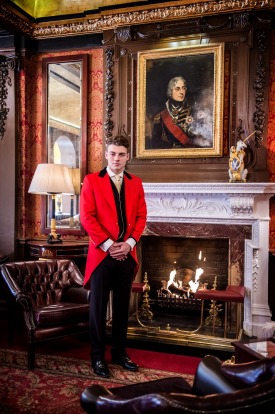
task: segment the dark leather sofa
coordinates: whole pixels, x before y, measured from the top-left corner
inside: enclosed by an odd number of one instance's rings
[[[28,369],[33,368],[35,363],[35,343],[41,341],[66,335],[80,333],[88,330],[89,314],[89,291],[83,288],[83,276],[74,262],[70,260],[38,260],[34,261],[10,262],[1,265],[1,273],[3,285],[6,287],[6,295],[8,299],[9,337],[11,340],[13,331],[20,320],[24,320],[28,335]]]
[[[88,414],[98,413],[103,414],[135,414],[190,413],[203,414],[201,413],[246,414],[273,413],[275,406],[275,358],[256,361],[243,364],[232,364],[224,363],[214,356],[208,355],[201,360],[196,373],[192,387],[182,377],[166,378],[159,380],[108,389],[99,385],[93,385],[86,388],[81,395],[81,405]]]

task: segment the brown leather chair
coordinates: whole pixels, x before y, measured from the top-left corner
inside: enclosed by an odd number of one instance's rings
[[[35,363],[35,344],[36,342],[55,338],[61,336],[83,332],[88,330],[89,315],[89,291],[83,288],[83,276],[74,262],[70,260],[38,260],[34,261],[11,262],[1,265],[1,272],[2,278],[9,294],[9,330],[14,328],[15,322],[14,316],[18,309],[22,312],[27,329],[28,335],[28,369],[33,368]]]
[[[199,363],[192,387],[181,377],[169,377],[159,380],[108,389],[104,386],[94,385],[87,387],[81,395],[81,405],[87,414],[142,414],[177,414],[181,413],[188,414],[194,413],[199,414],[208,413],[215,414],[253,414],[261,412],[269,414],[274,413],[275,401],[275,357],[241,364],[232,364],[224,363],[214,356],[208,354]]]

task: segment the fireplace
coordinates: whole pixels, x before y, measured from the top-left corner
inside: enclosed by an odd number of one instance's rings
[[[211,289],[216,282],[217,289],[225,289],[228,284],[228,265],[229,239],[225,237],[217,239],[216,238],[208,239],[196,237],[191,238],[187,238],[179,236],[175,237],[171,237],[144,236],[142,239],[142,273],[146,272],[150,281],[150,293],[151,303],[163,309],[171,309],[175,308],[182,309],[197,309],[200,305],[200,301],[194,300],[194,291],[198,288],[206,288]]]
[[[198,251],[203,251],[204,256],[210,256],[210,246],[216,250],[222,249],[224,255],[227,259],[225,263],[227,269],[213,268],[207,270],[206,275],[208,288],[212,288],[213,278],[217,276],[217,289],[224,289],[227,284],[243,285],[245,289],[244,311],[242,325],[244,333],[249,336],[262,337],[262,331],[264,324],[270,322],[271,315],[268,303],[268,268],[269,246],[269,201],[275,192],[275,184],[271,183],[144,183],[144,187],[148,211],[147,225],[141,243],[142,255],[140,277],[147,271],[149,281],[154,289],[159,290],[159,282],[164,276],[168,278],[172,266],[185,267],[195,269],[197,262],[190,263],[184,255],[185,243],[190,244],[194,252],[192,256],[193,262],[198,256]],[[172,255],[166,263],[161,258],[164,253],[153,253],[153,256],[159,256],[156,263],[152,263],[152,258],[145,256],[144,250],[150,248],[159,250],[159,246],[163,244],[166,239],[175,240],[180,244],[183,253],[174,259],[176,263],[172,263]],[[157,247],[152,247],[154,240]],[[210,264],[208,258],[206,267]],[[209,249],[207,254],[207,245]]]

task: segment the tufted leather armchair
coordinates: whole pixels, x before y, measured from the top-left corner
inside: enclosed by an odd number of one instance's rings
[[[83,409],[89,414],[168,414],[189,414],[193,413],[200,414],[233,414],[253,414],[262,412],[269,414],[274,413],[275,401],[275,357],[241,364],[232,364],[224,363],[212,355],[206,355],[199,363],[192,386],[187,383],[182,377],[169,377],[155,381],[144,382],[121,387],[109,388],[99,385],[91,385],[84,390],[80,398]]]
[[[10,317],[14,312],[16,305],[19,305],[19,310],[23,311],[24,319],[28,333],[28,369],[33,368],[35,363],[35,342],[75,333],[83,332],[88,330],[89,312],[89,291],[83,288],[83,277],[75,263],[70,260],[38,260],[34,261],[11,262],[1,265],[1,274],[4,282],[10,295]],[[13,323],[12,318],[9,318],[9,328],[13,328]]]

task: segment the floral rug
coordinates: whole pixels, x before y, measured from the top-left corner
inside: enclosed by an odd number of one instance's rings
[[[92,384],[101,384],[108,388],[120,386],[128,384],[153,380],[168,377],[177,376],[181,376],[191,384],[193,381],[193,375],[187,374],[182,374],[159,370],[142,368],[137,372],[132,372],[126,371],[116,365],[109,364],[111,374],[111,378],[107,379],[102,379],[94,375],[91,369],[89,361],[55,356],[36,355],[36,366],[34,370],[27,370],[27,353],[20,351],[14,351],[6,349],[0,349],[0,414],[7,414],[75,414],[84,413],[80,405],[80,396],[83,390],[88,386]]]

